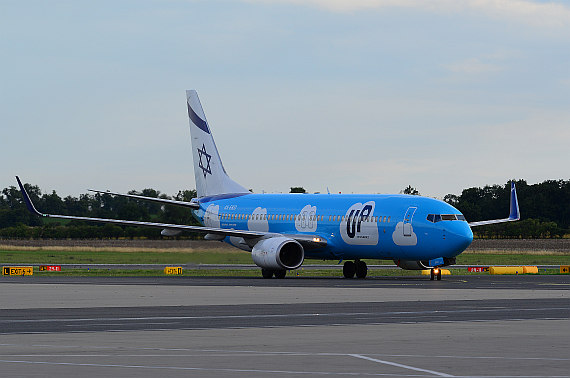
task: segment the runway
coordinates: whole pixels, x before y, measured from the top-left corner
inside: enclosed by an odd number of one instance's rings
[[[289,278],[285,279],[163,277],[159,278],[3,277],[0,281],[0,368],[3,374],[18,376],[48,375],[61,376],[202,376],[214,377],[321,376],[569,376],[570,362],[567,352],[570,345],[570,276],[452,276],[438,282],[419,277],[385,277],[362,280]]]

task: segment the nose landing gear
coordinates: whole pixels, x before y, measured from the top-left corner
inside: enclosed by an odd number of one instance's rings
[[[430,280],[434,280],[434,279],[436,276],[438,281],[441,280],[441,274],[442,276],[441,269],[437,268],[432,268],[430,272]]]

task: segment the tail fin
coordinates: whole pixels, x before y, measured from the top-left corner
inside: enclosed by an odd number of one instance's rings
[[[204,113],[197,94],[195,90],[186,90],[188,113],[190,120],[190,127],[194,165],[194,171],[198,198],[202,197],[222,194],[237,193],[249,193],[248,190],[229,178],[224,168]]]

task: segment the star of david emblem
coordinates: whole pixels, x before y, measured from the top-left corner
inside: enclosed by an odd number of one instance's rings
[[[210,166],[211,155],[207,153],[204,143],[202,147],[203,148],[199,149],[198,148],[199,158],[199,168],[201,168],[203,172],[204,177],[205,179],[207,174],[212,174]],[[206,164],[205,166],[202,159],[203,155],[206,159]]]

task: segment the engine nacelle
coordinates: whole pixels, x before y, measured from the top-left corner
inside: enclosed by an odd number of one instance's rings
[[[255,244],[252,250],[252,257],[255,264],[261,268],[270,269],[296,269],[304,262],[304,249],[300,243],[293,239],[282,236],[277,236],[261,240]]]

